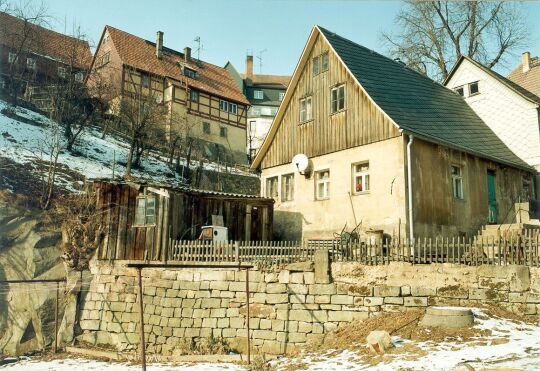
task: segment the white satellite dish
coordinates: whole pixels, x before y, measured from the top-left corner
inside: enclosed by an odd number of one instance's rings
[[[298,154],[293,157],[292,161],[292,165],[293,169],[303,175],[307,173],[309,168],[309,160],[307,156],[303,154]]]

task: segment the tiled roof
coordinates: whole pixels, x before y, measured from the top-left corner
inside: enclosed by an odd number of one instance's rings
[[[264,85],[280,85],[284,88],[287,88],[291,78],[291,76],[274,75],[270,75],[254,74],[252,79],[252,84],[257,85],[257,84]],[[245,74],[241,74],[242,79],[246,78]]]
[[[202,61],[198,61],[193,59],[186,65],[197,72],[197,78],[193,79],[183,75],[181,66],[186,64],[183,53],[164,47],[162,60],[156,57],[156,43],[149,41],[110,26],[105,26],[123,63],[132,67],[138,69],[160,76],[167,77],[179,81],[187,81],[188,86],[207,92],[211,94],[244,104],[248,105],[249,103],[228,73],[224,68]]]
[[[530,70],[523,73],[522,64],[518,65],[508,76],[508,79],[531,92],[540,97],[540,56],[535,58],[531,58],[531,63]]]
[[[402,64],[322,28],[318,27],[332,47],[373,101],[403,130],[430,141],[453,147],[489,159],[523,168],[531,169],[528,165],[512,152],[478,116],[460,96],[429,78],[409,68]]]
[[[43,27],[32,24],[28,24],[27,29],[31,32],[31,36],[27,40],[25,49],[30,51],[35,54],[57,60],[69,65],[71,62],[73,51],[75,51],[75,59],[74,63],[76,68],[88,69],[92,59],[92,54],[88,42],[47,29]],[[11,47],[19,45],[24,29],[24,21],[21,19],[0,11],[0,44]]]

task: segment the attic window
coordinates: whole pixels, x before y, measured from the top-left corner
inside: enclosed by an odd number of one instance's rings
[[[480,93],[479,90],[479,83],[477,80],[476,82],[470,83],[469,86],[469,96],[475,95]]]
[[[137,206],[135,214],[135,226],[150,226],[155,225],[155,216],[156,200],[154,196],[143,196],[137,198]]]
[[[190,78],[196,79],[197,75],[196,71],[187,67],[184,67],[183,72],[184,70],[184,75]]]
[[[109,63],[110,57],[110,52],[111,51],[107,52],[98,58],[97,58],[95,66],[96,69],[101,67]]]
[[[454,91],[459,95],[463,97],[464,97],[464,88],[465,87],[461,86],[454,89]]]
[[[324,72],[328,70],[329,62],[329,58],[328,53],[323,53],[321,57],[321,72]]]

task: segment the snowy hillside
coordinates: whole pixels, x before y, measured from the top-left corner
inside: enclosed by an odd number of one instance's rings
[[[0,100],[0,159],[23,166],[44,176],[44,166],[50,158],[51,138],[58,129],[57,125],[44,116],[26,109],[17,107],[13,115],[6,116],[7,103]],[[114,173],[115,178],[119,178],[125,173],[125,165],[128,153],[128,145],[120,140],[108,135],[105,139],[101,139],[101,133],[95,129],[91,129],[81,135],[75,146],[78,155],[74,155],[64,150],[59,157],[60,166],[57,184],[63,188],[69,190],[79,189],[84,178],[112,178]],[[181,177],[173,172],[167,165],[165,158],[154,155],[143,157],[142,164],[142,169],[133,169],[132,174],[134,178],[152,182],[175,185],[182,182]],[[212,163],[204,163],[205,170],[214,171],[219,170],[217,165]],[[8,176],[8,166],[0,164],[0,175]],[[0,186],[9,187],[6,181],[2,182],[2,176],[0,176]],[[251,175],[235,169],[235,175]]]

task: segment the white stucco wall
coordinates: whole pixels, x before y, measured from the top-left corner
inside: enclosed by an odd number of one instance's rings
[[[389,235],[405,237],[406,232],[404,155],[403,138],[398,137],[391,139],[311,158],[313,174],[308,178],[294,171],[294,201],[281,202],[282,175],[293,173],[292,164],[287,164],[262,170],[262,192],[265,196],[267,178],[277,176],[279,180],[279,195],[274,206],[274,233],[278,238],[294,240],[300,238],[316,239],[333,237],[333,232],[340,232],[347,225],[346,231],[350,231],[361,221],[361,231],[372,229],[381,229]],[[356,163],[369,161],[370,191],[363,194],[354,195],[352,191],[352,165]],[[325,200],[315,200],[315,171],[330,169],[330,198]]]
[[[465,100],[479,116],[499,137],[512,151],[526,162],[540,170],[540,140],[539,115],[536,105],[527,100],[465,59],[446,85],[452,89],[463,86],[465,91]],[[468,84],[479,80],[479,94],[469,97]]]
[[[256,149],[258,152],[269,130],[273,120],[273,117],[248,117],[247,121],[248,125],[247,142],[246,148],[249,155],[250,148]]]

